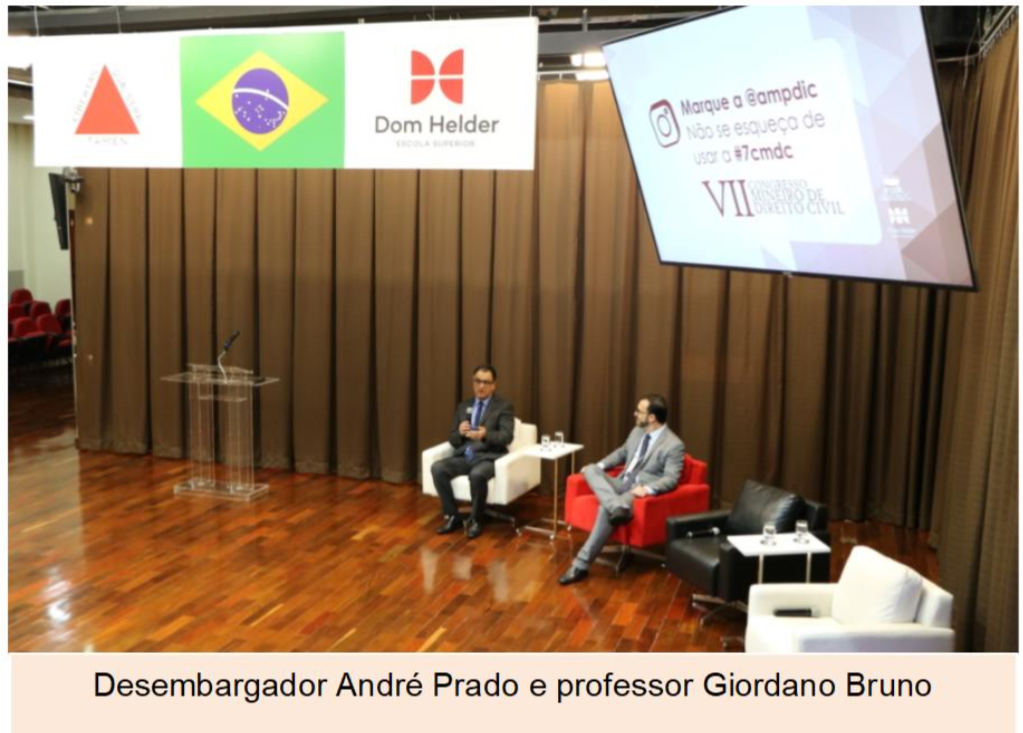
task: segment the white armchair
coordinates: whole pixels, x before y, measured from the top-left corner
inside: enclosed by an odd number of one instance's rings
[[[853,549],[838,584],[765,584],[752,586],[749,597],[746,651],[755,653],[840,652],[950,652],[954,650],[954,632],[952,628],[952,595],[909,568],[867,547],[859,546]],[[775,616],[776,611],[808,611],[812,617]]]
[[[539,458],[525,455],[523,450],[537,443],[537,425],[523,423],[516,417],[513,441],[508,447],[509,453],[495,461],[495,477],[490,480],[487,498],[489,515],[508,521],[515,527],[515,520],[512,516],[490,509],[491,505],[506,506],[541,484],[541,462]],[[454,455],[454,450],[448,441],[423,451],[422,457],[422,483],[424,495],[438,496],[433,481],[431,467],[435,462]],[[456,500],[467,502],[472,501],[468,476],[460,476],[453,480],[452,489]]]

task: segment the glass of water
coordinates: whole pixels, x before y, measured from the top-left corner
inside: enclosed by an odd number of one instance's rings
[[[776,544],[777,531],[774,523],[770,522],[763,525],[763,535],[761,540],[762,544],[768,545],[772,545]]]
[[[550,435],[543,435],[541,439],[541,450],[546,451],[550,449]]]
[[[563,431],[557,431],[554,436],[554,444],[555,448],[560,448],[564,446],[565,440],[565,436]]]
[[[809,543],[809,537],[808,522],[805,520],[798,520],[795,525],[795,541],[801,544],[805,544]]]

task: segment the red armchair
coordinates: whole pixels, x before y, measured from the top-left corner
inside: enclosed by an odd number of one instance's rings
[[[711,490],[707,482],[707,463],[686,454],[679,483],[674,490],[662,494],[636,499],[633,506],[634,518],[628,523],[616,528],[609,541],[620,543],[621,551],[615,567],[618,572],[629,562],[632,554],[639,554],[663,561],[663,557],[647,551],[643,548],[664,544],[667,537],[666,525],[668,517],[709,511]],[[565,521],[567,525],[589,531],[594,525],[599,507],[598,500],[588,486],[582,474],[572,474],[567,480],[565,500]],[[611,475],[618,475],[624,467],[620,466],[607,472]]]

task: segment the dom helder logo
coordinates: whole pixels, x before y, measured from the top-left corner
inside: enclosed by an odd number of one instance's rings
[[[441,92],[450,101],[459,105],[463,103],[464,81],[464,49],[459,49],[450,53],[441,64],[439,74],[435,72],[435,68],[428,55],[413,49],[411,61],[411,103],[415,105],[423,102],[431,95],[438,80]]]
[[[452,106],[456,110],[464,105],[471,105],[473,100],[466,95],[466,80],[468,64],[465,49],[455,49],[442,54],[429,55],[421,50],[411,50],[409,86],[410,96],[406,97],[410,112],[441,111],[437,113],[396,118],[381,114],[375,115],[374,132],[379,135],[396,135],[396,145],[404,147],[473,147],[479,135],[487,135],[497,132],[501,119],[481,119],[480,114],[453,113]],[[433,61],[438,58],[442,59],[438,67]],[[431,140],[421,138],[433,135]],[[445,136],[441,140],[435,136]]]

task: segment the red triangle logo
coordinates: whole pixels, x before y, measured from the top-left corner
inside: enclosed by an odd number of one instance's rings
[[[108,69],[104,66],[84,114],[76,130],[77,135],[121,135],[138,134],[138,129]]]

